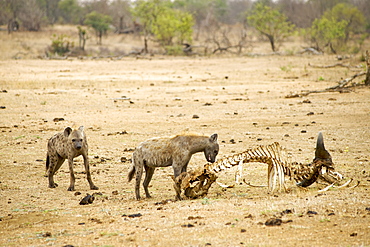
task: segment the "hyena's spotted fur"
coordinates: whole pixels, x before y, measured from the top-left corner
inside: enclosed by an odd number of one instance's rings
[[[53,176],[59,169],[62,165],[66,159],[68,159],[70,175],[70,185],[67,191],[74,191],[75,182],[75,178],[73,168],[73,159],[78,156],[82,155],[84,160],[84,165],[88,181],[91,189],[95,190],[99,189],[93,183],[91,177],[89,165],[88,154],[88,147],[86,135],[85,135],[83,126],[81,126],[77,129],[73,130],[69,127],[65,128],[64,132],[58,133],[48,140],[48,147],[46,163],[46,170],[49,182],[49,188],[54,188],[58,186],[54,181]]]
[[[143,185],[147,199],[151,197],[148,190],[148,186],[150,182],[156,167],[163,167],[172,166],[174,171],[174,177],[179,176],[182,172],[186,172],[188,164],[193,154],[203,151],[208,162],[215,162],[215,160],[219,150],[219,146],[217,142],[217,133],[210,136],[206,136],[185,134],[186,135],[179,135],[172,137],[153,138],[141,143],[134,152],[132,158],[132,166],[128,176],[129,183],[136,174],[136,180],[135,189],[136,199],[140,200],[140,185],[143,169],[145,169],[146,173]]]

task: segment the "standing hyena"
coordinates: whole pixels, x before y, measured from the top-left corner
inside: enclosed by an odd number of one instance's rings
[[[84,132],[84,128],[85,127],[81,126],[77,129],[73,130],[69,127],[66,128],[63,133],[59,133],[54,135],[48,142],[48,147],[46,163],[46,169],[48,176],[49,184],[49,188],[54,188],[58,186],[54,181],[53,176],[59,169],[62,165],[66,159],[68,159],[70,174],[70,185],[67,191],[74,191],[75,179],[73,168],[73,159],[78,156],[83,155],[85,169],[88,181],[91,189],[95,190],[99,189],[93,183],[91,177],[88,158],[88,146],[86,136]]]
[[[148,186],[150,182],[156,167],[166,167],[172,165],[174,172],[174,177],[176,177],[187,170],[187,167],[192,155],[198,152],[204,152],[206,158],[208,162],[214,163],[219,150],[219,146],[217,142],[217,133],[210,136],[190,135],[179,135],[172,137],[153,138],[141,143],[134,152],[132,158],[132,167],[128,175],[128,181],[130,182],[136,173],[136,182],[135,187],[136,199],[140,200],[140,183],[143,171],[143,168],[145,168],[146,173],[143,185],[147,198],[151,197],[148,190]]]

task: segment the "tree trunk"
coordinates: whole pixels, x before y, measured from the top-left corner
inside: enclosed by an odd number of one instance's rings
[[[370,53],[367,49],[366,51],[365,60],[366,61],[367,69],[365,81],[365,84],[366,86],[370,86]]]
[[[270,42],[273,53],[274,52],[276,51],[275,43],[274,38],[272,35],[267,35],[268,38]]]
[[[332,44],[330,41],[329,46],[333,54],[337,54],[336,50],[334,49]]]
[[[119,29],[118,33],[121,33],[123,30],[124,29],[123,22],[124,17],[122,15],[119,19]]]
[[[148,52],[148,39],[146,35],[144,35],[144,53],[147,54]]]
[[[102,31],[98,31],[98,45],[102,45],[102,40],[103,32]]]

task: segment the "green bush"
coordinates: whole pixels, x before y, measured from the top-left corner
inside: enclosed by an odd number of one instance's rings
[[[73,47],[73,42],[70,42],[68,36],[63,34],[58,36],[55,34],[54,33],[52,40],[52,42],[50,50],[51,53],[56,54],[62,56],[69,52],[71,47],[72,49]]]
[[[182,46],[176,45],[172,45],[174,46],[165,46],[166,54],[169,55],[177,56],[180,55],[184,55],[183,49]]]

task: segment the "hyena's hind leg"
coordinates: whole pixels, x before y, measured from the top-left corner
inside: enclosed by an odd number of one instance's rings
[[[142,162],[140,161],[135,161],[135,180],[135,191],[136,199],[139,200],[141,199],[140,194],[140,187],[141,179],[143,172],[143,164],[139,164]]]
[[[48,171],[47,172],[49,184],[49,188],[55,188],[59,185],[54,182],[54,176],[56,172],[57,172],[64,162],[65,159],[64,159],[57,155],[48,155],[47,160],[49,163]]]
[[[145,178],[143,184],[144,190],[147,198],[151,198],[148,188],[150,182],[154,173],[155,169],[154,167],[150,167],[146,165],[144,165],[144,166],[146,173]]]

